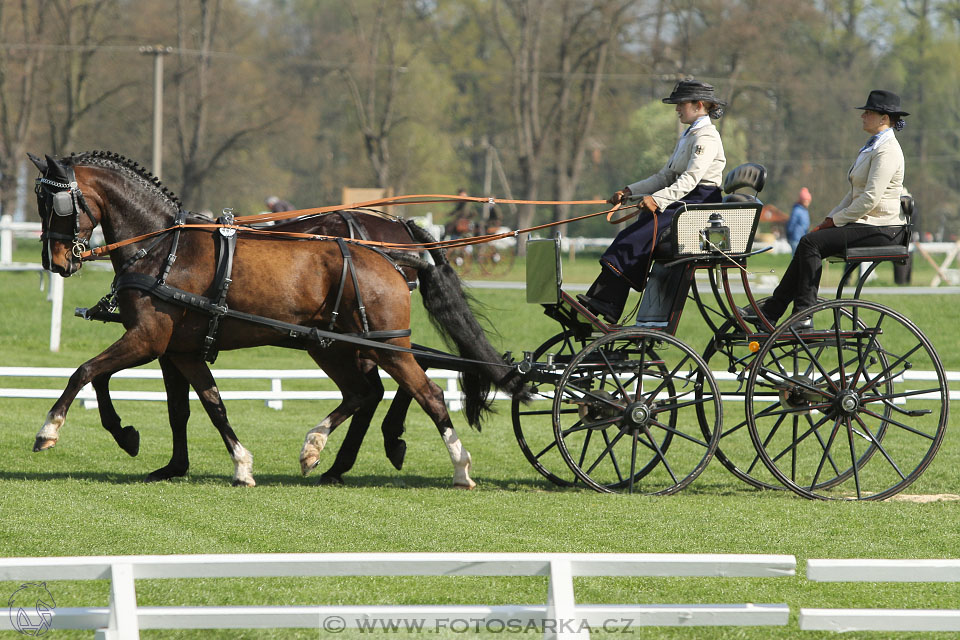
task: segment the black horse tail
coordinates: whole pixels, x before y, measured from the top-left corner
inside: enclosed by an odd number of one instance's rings
[[[464,290],[460,278],[445,257],[443,249],[428,250],[435,264],[431,265],[424,263],[419,267],[420,288],[423,302],[431,321],[450,349],[455,349],[459,357],[479,362],[465,364],[461,377],[461,387],[465,395],[464,412],[469,424],[480,430],[483,417],[490,411],[492,404],[490,393],[492,386],[523,400],[530,397],[529,389],[524,385],[515,367],[511,367],[490,343],[472,308],[475,302]],[[412,235],[420,243],[435,242],[430,234],[421,228],[410,225]]]
[[[446,251],[442,246],[437,246],[437,241],[428,231],[411,220],[405,218],[404,223],[411,237],[415,244],[427,245],[426,251],[429,253],[435,265],[447,264]]]

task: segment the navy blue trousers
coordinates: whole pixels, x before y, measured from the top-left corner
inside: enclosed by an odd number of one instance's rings
[[[674,213],[683,203],[700,203],[721,202],[721,188],[699,184],[696,188],[658,214],[655,220],[652,214],[644,211],[637,220],[619,233],[600,259],[601,272],[588,291],[588,296],[599,300],[619,310],[621,315],[631,288],[642,292],[649,272],[652,253],[655,247],[654,236],[669,231]]]

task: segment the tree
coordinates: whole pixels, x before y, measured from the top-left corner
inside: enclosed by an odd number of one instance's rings
[[[199,0],[197,15],[187,9],[195,3],[178,0],[176,7],[176,40],[174,76],[177,103],[175,133],[180,171],[180,196],[183,202],[202,201],[205,181],[217,171],[229,165],[229,155],[238,149],[252,136],[268,129],[284,117],[284,112],[266,109],[265,82],[251,83],[249,76],[245,79],[229,73],[215,72],[213,65],[214,48],[223,22],[229,22],[227,32],[241,38],[245,35],[253,37],[255,30],[249,22],[250,16],[242,14],[233,1],[225,8],[222,0]]]
[[[27,145],[33,133],[32,127],[35,110],[36,86],[40,75],[44,72],[43,63],[46,51],[42,44],[45,40],[48,23],[44,18],[49,9],[49,0],[22,0],[18,3],[0,2],[0,59],[0,213],[10,212],[16,197],[17,169],[24,157]]]
[[[558,53],[560,73],[557,79],[555,157],[556,193],[557,199],[563,201],[573,200],[583,172],[585,151],[591,134],[599,100],[610,47],[623,28],[622,17],[635,1],[611,0],[584,5],[579,2],[564,2],[561,7],[561,24]],[[570,218],[570,205],[560,205],[554,209],[554,222]],[[555,227],[555,235],[561,228]]]
[[[63,154],[74,150],[76,134],[82,119],[98,106],[108,100],[115,94],[134,85],[131,81],[107,81],[107,87],[91,97],[97,53],[111,38],[108,21],[117,8],[117,0],[95,0],[84,2],[73,0],[52,0],[56,20],[53,32],[60,35],[65,53],[60,56],[62,63],[53,66],[54,72],[44,77],[50,87],[46,95],[58,97],[46,101],[45,106],[50,133],[51,149],[53,154]]]

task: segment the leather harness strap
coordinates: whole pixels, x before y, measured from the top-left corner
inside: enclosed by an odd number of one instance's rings
[[[216,302],[212,305],[213,311],[201,351],[201,357],[213,364],[217,358],[218,350],[214,347],[219,328],[220,320],[227,311],[226,298],[232,279],[233,258],[235,253],[237,235],[236,231],[225,226],[215,235],[218,239],[216,265],[214,280],[214,289],[216,293]],[[217,220],[225,225],[232,224],[233,215],[227,214]]]
[[[340,281],[329,328],[333,330],[339,314],[339,308],[344,290],[348,273],[351,276],[356,298],[357,307],[360,313],[363,330],[363,335],[369,334],[369,328],[365,311],[361,295],[355,266],[347,244],[342,238],[337,238],[337,243],[343,258],[343,264]]]

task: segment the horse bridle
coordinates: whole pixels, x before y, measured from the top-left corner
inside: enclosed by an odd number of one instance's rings
[[[90,209],[83,194],[78,185],[73,167],[67,165],[67,182],[58,182],[41,175],[35,180],[35,190],[40,210],[43,214],[44,228],[41,235],[41,241],[58,240],[71,243],[71,254],[78,259],[89,247],[89,239],[80,237],[79,228],[80,210],[86,214],[95,228],[99,224]],[[51,231],[54,214],[58,217],[73,217],[73,236]],[[48,196],[52,202],[48,207],[45,202]]]

